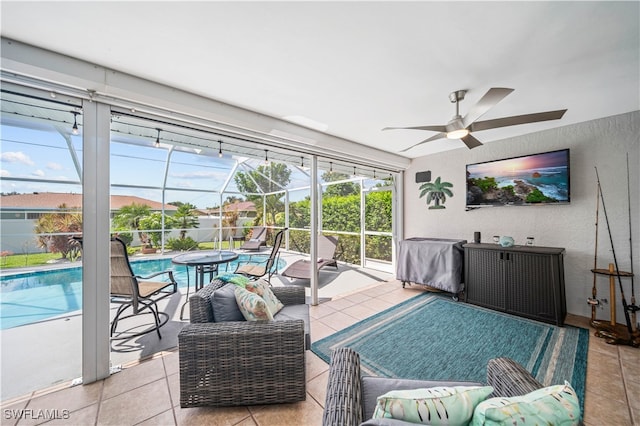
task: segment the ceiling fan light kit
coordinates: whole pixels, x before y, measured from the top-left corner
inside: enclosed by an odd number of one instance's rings
[[[473,136],[472,132],[516,125],[560,119],[567,110],[559,110],[513,116],[483,121],[476,121],[514,90],[509,88],[491,88],[469,111],[463,118],[459,113],[459,102],[464,99],[467,91],[462,89],[449,94],[450,101],[456,104],[455,116],[445,125],[434,125],[407,127],[387,127],[381,130],[393,130],[402,129],[436,131],[437,134],[400,151],[404,152],[422,144],[442,138],[459,139],[470,149],[481,146],[482,142]]]
[[[468,135],[469,134],[469,130],[465,129],[460,129],[452,131],[451,131],[446,134],[447,139],[460,139]]]

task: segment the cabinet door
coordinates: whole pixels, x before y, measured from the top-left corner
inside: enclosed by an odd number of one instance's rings
[[[555,301],[555,281],[552,273],[555,269],[553,265],[553,256],[527,253],[505,252],[505,270],[506,312],[548,322],[556,322]]]
[[[505,310],[505,298],[504,283],[502,271],[502,262],[500,258],[501,251],[468,248],[466,258],[466,286],[465,291],[467,296],[467,302],[493,309],[501,310]]]

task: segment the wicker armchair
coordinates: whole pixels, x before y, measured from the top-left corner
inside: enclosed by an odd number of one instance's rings
[[[223,322],[213,322],[213,310],[210,300],[215,290],[222,287],[225,283],[216,280],[196,293],[190,299],[191,323],[185,326],[179,334],[180,401],[181,407],[255,405],[294,402],[306,399],[305,350],[309,342],[308,325],[301,319],[276,320],[267,322],[237,321]],[[303,287],[273,287],[272,291],[285,306],[296,305],[305,305],[305,292]]]
[[[359,425],[372,416],[376,403],[376,397],[392,390],[402,390],[440,386],[473,385],[483,385],[479,383],[428,381],[361,376],[360,361],[359,355],[350,348],[338,348],[332,354],[323,417],[323,426],[355,426]],[[507,358],[497,358],[489,361],[487,368],[487,384],[494,387],[494,391],[489,397],[499,396],[506,397],[522,395],[533,391],[543,386],[525,369],[514,361]],[[387,424],[403,424],[403,421],[391,420]]]

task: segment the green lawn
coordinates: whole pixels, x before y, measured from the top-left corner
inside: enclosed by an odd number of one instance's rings
[[[0,265],[3,269],[27,267],[32,266],[46,265],[48,261],[60,259],[61,257],[59,253],[34,253],[32,254],[18,254],[3,256],[0,261]]]
[[[59,253],[35,253],[31,254],[14,254],[0,257],[0,269],[20,268],[46,265],[49,261],[62,259]],[[201,250],[214,248],[213,242],[201,242],[198,246]],[[229,245],[228,241],[222,241],[222,249],[228,249]],[[139,251],[141,247],[132,247],[134,253],[135,252]]]

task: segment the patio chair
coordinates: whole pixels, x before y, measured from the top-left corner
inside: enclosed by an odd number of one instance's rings
[[[135,275],[129,262],[125,243],[115,236],[111,240],[110,269],[111,273],[110,286],[111,303],[120,304],[112,321],[110,333],[113,340],[127,339],[139,336],[155,330],[161,340],[160,328],[168,322],[169,315],[158,310],[157,302],[177,292],[177,283],[173,276],[173,271],[169,270],[161,271],[145,277]],[[134,333],[124,332],[122,336],[113,337],[117,327],[119,320],[149,313],[154,316],[154,325],[142,331]],[[161,275],[167,275],[166,281],[150,281],[148,280]],[[123,315],[127,308],[131,308],[131,314]]]
[[[247,250],[260,250],[261,247],[266,246],[267,230],[265,227],[259,226],[252,229],[252,230],[250,239],[244,242],[240,249]]]
[[[248,321],[229,318],[229,307],[232,303],[238,309],[232,285],[216,279],[190,297],[190,323],[184,326],[178,335],[179,349],[180,407],[261,405],[302,401],[306,399],[306,349],[310,348],[309,306],[305,303],[305,288],[292,286],[273,287],[272,291],[284,306],[274,317],[273,321]]]
[[[244,275],[250,278],[255,279],[262,277],[266,275],[269,283],[273,274],[277,272],[277,266],[279,258],[279,251],[282,241],[284,233],[288,228],[284,228],[275,235],[274,242],[270,255],[265,259],[264,259],[265,255],[250,255],[248,261],[241,263],[239,262],[237,267],[235,273]],[[254,260],[255,256],[260,256],[263,260]]]
[[[405,390],[443,386],[482,386],[483,383],[451,380],[441,381],[417,380],[389,377],[376,377],[362,374],[360,358],[359,353],[348,347],[341,347],[334,350],[331,357],[323,415],[323,426],[341,425],[346,426],[356,426],[366,422],[366,424],[408,426],[416,424],[394,419],[381,419],[370,421],[377,403],[377,397],[391,390]],[[492,358],[487,363],[487,384],[495,389],[489,397],[511,397],[524,395],[543,387],[523,366],[508,358]],[[523,420],[518,418],[513,424]],[[438,405],[444,406],[444,402]]]
[[[338,270],[338,265],[335,259],[335,253],[338,242],[338,237],[334,236],[328,236],[320,235],[318,241],[318,257],[317,264],[318,270],[326,266],[333,266]],[[311,269],[311,260],[302,259],[294,262],[285,269],[281,275],[291,278],[310,279]]]

